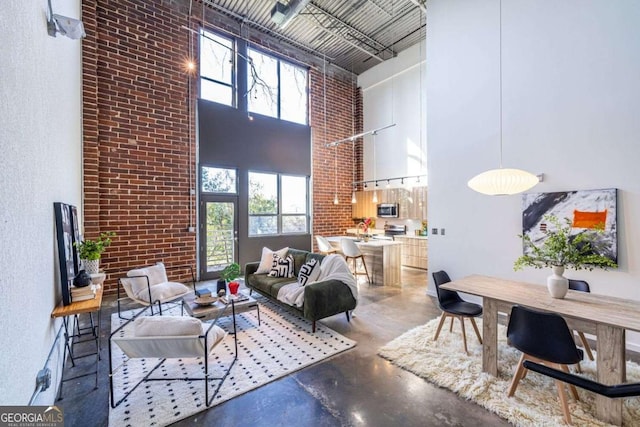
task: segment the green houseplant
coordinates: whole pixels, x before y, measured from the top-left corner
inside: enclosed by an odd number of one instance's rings
[[[78,250],[79,256],[83,263],[88,274],[97,274],[99,269],[99,261],[103,252],[110,246],[112,241],[111,238],[116,236],[116,232],[102,232],[96,240],[85,239],[81,242],[74,243]]]
[[[234,262],[228,265],[224,268],[220,274],[220,276],[227,284],[229,288],[230,293],[234,295],[236,294],[240,283],[234,281],[240,274],[240,268],[239,264]]]
[[[596,252],[597,246],[597,235],[603,231],[599,229],[592,229],[576,234],[571,234],[572,226],[571,219],[565,218],[563,222],[553,215],[548,215],[543,218],[553,226],[543,231],[545,238],[541,245],[536,245],[528,235],[520,235],[526,248],[530,248],[530,252],[518,257],[514,263],[514,270],[519,270],[525,267],[531,267],[538,268],[549,267],[553,268],[554,274],[547,279],[547,285],[552,296],[556,298],[563,298],[567,291],[568,285],[568,280],[562,276],[566,267],[578,270],[592,270],[597,267],[605,269],[610,268],[616,268],[617,264],[609,258]]]

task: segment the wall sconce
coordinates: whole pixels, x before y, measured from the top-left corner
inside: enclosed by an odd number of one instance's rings
[[[51,3],[51,0],[48,1],[49,16],[47,23],[47,31],[50,36],[56,37],[57,32],[72,39],[80,39],[86,37],[83,24],[81,20],[76,19],[56,14],[53,14]]]

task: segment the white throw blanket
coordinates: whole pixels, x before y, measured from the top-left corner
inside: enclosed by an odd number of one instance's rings
[[[316,282],[324,281],[329,280],[337,280],[346,284],[349,288],[354,298],[358,301],[358,292],[357,283],[346,262],[340,255],[333,254],[327,256],[322,260],[320,274]],[[303,306],[304,300],[304,287],[297,282],[283,285],[279,290],[277,299],[285,303],[299,308]],[[307,286],[311,284],[315,282],[311,282]]]

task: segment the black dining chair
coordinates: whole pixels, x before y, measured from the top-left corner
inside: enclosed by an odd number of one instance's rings
[[[578,280],[568,279],[569,285],[568,283],[569,289],[584,292],[590,293],[590,289],[589,285],[586,281],[582,280]],[[575,330],[583,346],[585,352],[589,360],[593,361],[594,359],[590,346],[583,332]]]
[[[443,289],[440,288],[440,285],[450,282],[451,280],[445,271],[439,271],[432,274],[435,284],[437,295],[439,308],[443,311],[433,340],[437,340],[443,325],[447,317],[451,318],[450,332],[452,331],[454,318],[458,318],[461,324],[464,348],[465,352],[468,354],[464,322],[464,318],[469,318],[480,344],[482,344],[482,339],[478,328],[474,318],[482,314],[482,307],[481,305],[465,301],[461,298],[457,292]]]
[[[507,330],[507,337],[511,345],[523,353],[517,366],[507,393],[509,397],[513,396],[520,381],[528,371],[523,362],[528,361],[536,362],[569,373],[568,365],[578,364],[583,359],[583,352],[576,347],[572,334],[563,318],[555,313],[548,313],[536,311],[528,308],[516,305],[512,309]],[[565,422],[571,426],[571,418],[563,381],[556,380],[556,385],[564,416]],[[577,391],[573,385],[568,385],[574,398],[578,400]]]

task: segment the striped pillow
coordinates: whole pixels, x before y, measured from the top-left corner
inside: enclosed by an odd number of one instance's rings
[[[287,278],[292,278],[294,275],[294,260],[292,255],[287,255],[286,259],[274,253],[273,258],[273,264],[268,276],[272,277]]]
[[[318,260],[313,258],[301,267],[298,276],[298,281],[299,285],[304,286],[309,283],[317,280],[320,275],[320,264]]]

